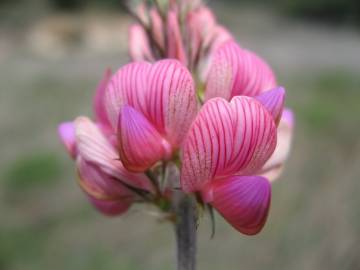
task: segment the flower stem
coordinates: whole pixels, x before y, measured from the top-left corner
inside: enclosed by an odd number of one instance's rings
[[[191,197],[185,195],[179,191],[174,202],[174,209],[177,215],[177,219],[175,224],[175,228],[177,249],[177,270],[196,270],[196,246],[197,230],[197,215],[196,204],[195,200]]]

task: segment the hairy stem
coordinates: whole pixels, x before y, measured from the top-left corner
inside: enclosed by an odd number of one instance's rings
[[[194,199],[190,197],[185,195],[179,191],[174,202],[174,209],[177,215],[177,219],[175,224],[175,228],[177,249],[177,270],[196,270],[196,257],[197,219],[196,203]]]

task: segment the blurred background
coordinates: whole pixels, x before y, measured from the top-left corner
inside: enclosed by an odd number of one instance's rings
[[[92,94],[106,67],[116,69],[128,61],[127,50],[127,27],[131,20],[122,12],[118,0],[0,0],[0,269],[13,270],[47,269],[126,270],[142,269],[153,270],[174,269],[174,238],[171,226],[158,222],[135,207],[124,217],[112,219],[105,218],[93,210],[76,184],[74,166],[57,139],[56,130],[58,122],[72,119],[79,115],[91,115]],[[333,0],[209,1],[220,21],[233,31],[240,43],[263,56],[274,67],[280,83],[288,89],[287,105],[295,110],[297,123],[292,154],[282,178],[274,184],[272,207],[269,220],[262,233],[250,238],[237,233],[218,216],[216,237],[210,241],[210,223],[205,217],[200,226],[198,269],[347,269],[360,269],[360,121],[360,0]]]

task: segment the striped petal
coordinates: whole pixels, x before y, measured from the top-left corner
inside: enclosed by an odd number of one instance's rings
[[[253,235],[259,233],[265,224],[270,207],[271,197],[271,187],[270,183],[267,179],[260,176],[235,176],[219,181],[215,181],[210,184],[203,193],[203,197],[237,230],[244,234]]]
[[[96,121],[105,127],[109,127],[110,125],[109,119],[108,119],[104,101],[104,94],[107,86],[110,80],[111,76],[112,73],[110,69],[107,69],[105,72],[103,77],[99,84],[98,84],[93,104],[93,107],[95,114]]]
[[[191,75],[187,69],[176,60],[161,60],[152,65],[145,62],[129,64],[119,70],[113,77],[110,82],[105,95],[105,103],[107,104],[108,116],[113,125],[114,129],[116,129],[120,110],[123,105],[129,105],[139,112],[141,112],[163,137],[175,148],[179,146],[183,139],[196,113],[197,105],[193,80]]]
[[[135,24],[129,27],[129,52],[130,56],[133,61],[154,61],[154,57],[152,54],[148,38],[145,31],[142,26],[138,24]]]
[[[148,88],[146,94],[146,109],[142,112],[157,129],[173,146],[178,147],[182,142],[196,114],[197,108],[197,103],[194,83],[190,72],[179,62],[175,60],[163,60],[155,63],[150,70],[148,78]]]
[[[74,159],[76,158],[77,152],[76,142],[75,133],[75,128],[73,122],[63,122],[65,123],[61,123],[58,127],[58,135],[62,143],[65,147],[70,156]]]
[[[217,50],[212,60],[207,83],[205,96],[206,100],[215,97],[222,97],[229,100],[234,96],[241,95],[253,96],[258,95],[264,91],[276,87],[276,82],[275,77],[271,69],[266,62],[254,53],[240,47],[233,41],[228,41]]]
[[[285,89],[282,87],[279,87],[272,89],[262,93],[261,95],[256,96],[256,99],[261,102],[263,106],[267,108],[270,113],[273,117],[276,124],[278,124],[280,120],[283,110],[285,99]]]
[[[285,109],[282,114],[282,115],[277,131],[277,145],[273,154],[270,158],[266,163],[260,172],[260,173],[271,181],[275,180],[281,175],[285,161],[287,160],[291,147],[293,134],[294,122],[294,117],[292,111],[288,109]]]
[[[182,187],[185,192],[190,192],[199,191],[210,181],[223,178],[234,174],[241,175],[250,175],[259,170],[269,158],[275,149],[276,141],[276,127],[271,115],[256,99],[243,96],[233,97],[230,103],[221,98],[216,98],[207,102],[199,113],[189,131],[186,139],[182,148],[182,160],[181,183]]]
[[[172,10],[168,12],[167,17],[167,57],[179,60],[182,64],[187,65],[187,61],[186,52],[184,47],[184,43],[183,43],[181,30],[180,28],[178,15],[176,11]]]
[[[122,106],[122,108],[119,118],[118,137],[120,158],[123,164],[128,170],[138,172],[144,171],[159,160],[170,157],[171,153],[171,146],[162,137],[148,120],[140,113],[128,105]]]
[[[78,149],[78,153],[84,160],[97,166],[106,174],[122,181],[134,187],[147,190],[152,190],[150,182],[145,175],[132,173],[126,170],[120,161],[117,153],[112,145],[105,137],[98,127],[86,117],[80,117],[75,120],[75,127],[76,141]]]

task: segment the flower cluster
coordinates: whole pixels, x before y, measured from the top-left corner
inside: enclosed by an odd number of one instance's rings
[[[135,202],[145,202],[153,204],[166,213],[172,214],[171,203],[174,190],[195,196],[200,207],[207,205],[215,209],[238,231],[250,235],[258,233],[264,226],[269,210],[271,198],[271,182],[280,175],[290,147],[293,127],[293,115],[289,109],[284,109],[285,90],[277,85],[275,76],[268,64],[253,52],[239,46],[229,32],[218,24],[211,10],[199,1],[154,1],[152,5],[145,1],[131,11],[137,22],[129,28],[129,49],[133,62],[126,65],[113,74],[108,70],[98,86],[94,100],[95,121],[85,117],[78,117],[72,122],[62,123],[59,127],[60,138],[71,156],[75,160],[79,176],[79,184],[95,207],[103,213],[109,215],[121,215]],[[179,171],[180,179],[179,183],[167,173],[170,167]]]

